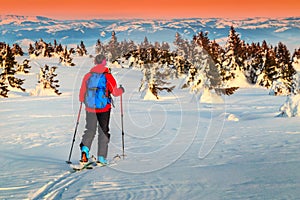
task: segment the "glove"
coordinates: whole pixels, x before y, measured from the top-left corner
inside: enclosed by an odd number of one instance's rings
[[[121,88],[123,94],[125,92],[125,90],[121,84],[119,88],[120,90]]]

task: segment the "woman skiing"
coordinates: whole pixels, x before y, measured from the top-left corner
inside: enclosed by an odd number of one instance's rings
[[[124,92],[124,88],[122,87],[117,88],[117,84],[116,81],[106,66],[106,59],[104,55],[101,54],[96,56],[94,60],[95,66],[91,68],[89,73],[84,76],[80,89],[79,100],[85,104],[86,116],[86,124],[84,133],[80,144],[81,154],[81,162],[87,162],[90,157],[90,153],[89,152],[98,127],[98,150],[97,154],[98,158],[97,162],[105,165],[107,162],[108,144],[110,140],[109,126],[111,106],[111,102],[110,93],[114,96],[121,96]],[[104,83],[104,87],[100,86]]]

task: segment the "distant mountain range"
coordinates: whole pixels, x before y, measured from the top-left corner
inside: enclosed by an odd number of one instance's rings
[[[159,20],[140,19],[108,20],[99,19],[87,20],[59,20],[38,16],[0,15],[0,41],[11,44],[18,43],[22,46],[27,47],[28,43],[37,41],[41,38],[47,42],[51,42],[55,39],[63,45],[74,45],[84,41],[86,46],[94,46],[98,38],[104,43],[110,40],[112,30],[115,31],[118,41],[127,40],[132,40],[136,42],[142,42],[146,35],[148,39],[152,44],[156,41],[173,43],[176,32],[180,33],[182,37],[191,40],[194,35],[201,31],[207,32],[210,39],[214,39],[220,44],[224,44],[228,36],[230,25],[234,26],[235,30],[240,34],[241,39],[249,43],[266,41],[270,44],[275,45],[280,41],[287,45],[292,52],[296,48],[300,48],[300,17],[288,18],[250,18],[238,20],[215,18],[201,18],[181,19]]]

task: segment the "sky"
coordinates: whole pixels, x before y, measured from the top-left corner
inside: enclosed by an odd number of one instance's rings
[[[300,0],[0,0],[0,15],[6,15],[8,14],[30,16],[43,16],[56,19],[111,19],[134,18],[168,19],[173,18],[212,18],[217,17],[237,19],[251,17],[300,17]]]

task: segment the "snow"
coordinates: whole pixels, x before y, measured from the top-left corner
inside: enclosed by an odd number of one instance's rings
[[[224,103],[224,101],[221,96],[218,95],[210,91],[209,89],[205,88],[200,98],[200,103],[215,103],[213,104],[220,103]]]
[[[118,83],[123,85],[126,91],[123,97],[124,115],[125,149],[126,158],[118,161],[116,166],[98,168],[77,173],[70,173],[70,168],[65,162],[68,158],[79,108],[78,93],[82,78],[93,62],[90,57],[74,57],[75,67],[66,67],[59,65],[57,58],[36,58],[31,64],[32,68],[29,74],[18,75],[26,79],[25,83],[26,93],[12,93],[9,99],[0,98],[0,151],[1,155],[0,160],[0,199],[231,199],[297,199],[300,195],[299,189],[300,181],[299,117],[277,117],[280,113],[279,107],[287,100],[285,96],[269,96],[267,89],[242,87],[232,95],[224,97],[221,103],[202,102],[186,90],[175,88],[173,93],[162,93],[159,100],[144,100],[138,91],[142,72],[127,68],[112,68],[112,72]],[[58,66],[57,71],[62,96],[29,96],[30,91],[35,89],[40,66],[45,64]],[[112,111],[110,128],[111,138],[109,149],[109,159],[122,152],[120,105],[120,98],[115,98],[115,107]],[[79,146],[85,123],[85,113],[82,111],[71,161],[75,164],[79,158]],[[290,102],[299,106],[299,97],[291,98]],[[92,154],[96,153],[96,144],[93,145]]]
[[[151,89],[148,89],[143,99],[146,100],[157,100],[157,97],[149,90]]]
[[[13,24],[18,24],[20,25],[25,22],[38,22],[39,20],[34,16],[24,16],[8,15],[0,15],[0,25],[10,24],[15,23]]]
[[[282,111],[281,115],[285,116],[290,117],[300,116],[300,94],[296,94],[298,95],[294,95],[288,96],[286,102],[280,107],[280,111]]]
[[[229,114],[227,120],[230,121],[239,121],[238,117],[237,117],[233,114]]]

